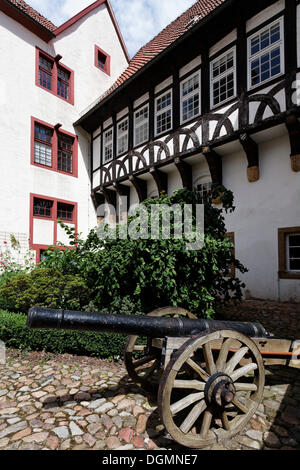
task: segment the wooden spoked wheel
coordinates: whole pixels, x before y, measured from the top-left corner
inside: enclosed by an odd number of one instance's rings
[[[125,364],[128,374],[133,381],[147,390],[153,390],[158,384],[161,359],[161,349],[153,347],[151,339],[146,340],[141,344],[137,344],[138,336],[130,335],[125,348],[125,354],[124,358]],[[187,317],[193,319],[198,318],[187,310],[179,307],[165,307],[154,310],[147,315],[149,316],[160,317],[167,316],[176,318],[183,317]]]
[[[249,338],[240,333],[230,330],[221,330],[210,333],[205,333],[190,339],[174,353],[161,378],[159,387],[158,400],[161,419],[167,431],[177,443],[190,448],[203,448],[231,438],[240,432],[255,413],[262,400],[264,385],[264,367],[261,355],[255,343]]]

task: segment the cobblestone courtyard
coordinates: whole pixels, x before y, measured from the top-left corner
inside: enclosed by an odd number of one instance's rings
[[[65,355],[58,356],[45,353],[22,353],[18,351],[8,350],[6,366],[0,366],[0,450],[30,450],[47,449],[51,450],[116,449],[173,449],[179,448],[165,433],[158,416],[155,400],[131,382],[123,365],[95,359]],[[232,440],[222,445],[217,445],[211,449],[254,449],[300,449],[300,371],[276,366],[266,369],[266,384],[263,401],[257,413],[243,432]]]

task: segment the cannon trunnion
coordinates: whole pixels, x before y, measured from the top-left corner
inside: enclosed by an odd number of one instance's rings
[[[256,412],[262,400],[264,387],[264,364],[283,364],[298,367],[299,342],[271,338],[260,323],[251,323],[212,321],[197,318],[185,309],[174,307],[168,307],[156,310],[145,316],[126,316],[76,312],[46,309],[35,307],[28,312],[27,326],[31,328],[48,328],[116,333],[129,335],[125,351],[125,363],[129,375],[136,383],[149,390],[158,386],[158,405],[162,421],[167,431],[176,442],[190,448],[203,448],[231,438],[243,429]]]

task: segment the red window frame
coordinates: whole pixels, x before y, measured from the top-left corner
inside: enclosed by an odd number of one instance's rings
[[[111,58],[109,54],[108,54],[99,47],[100,46],[95,45],[95,66],[100,70],[110,76],[111,60]],[[104,60],[103,67],[99,65],[99,58],[101,55]]]
[[[31,165],[38,166],[38,167],[78,178],[78,136],[62,129],[58,126],[54,126],[32,116],[31,119]],[[51,159],[51,166],[45,164],[39,163],[35,161],[35,142],[43,142],[36,138],[36,132],[35,134],[36,125],[37,125],[52,132],[51,142],[49,142],[49,146],[51,145],[52,152]],[[59,159],[59,153],[62,152],[72,156],[72,164],[71,172],[60,168]],[[72,142],[72,148],[67,148],[59,149],[60,137],[64,137]]]
[[[74,205],[72,204],[68,204],[61,202],[58,201],[57,206],[57,218],[67,223],[72,223],[74,218]],[[69,219],[68,214],[70,214],[70,218]]]
[[[38,263],[40,260],[41,251],[46,250],[50,247],[48,245],[38,244],[33,244],[33,236],[34,220],[37,219],[51,221],[53,221],[53,234],[54,246],[57,248],[62,248],[57,243],[58,211],[58,205],[73,207],[72,214],[72,220],[66,219],[60,219],[65,223],[69,223],[74,225],[76,234],[78,231],[78,202],[68,201],[43,195],[30,193],[30,203],[29,228],[30,226],[29,235],[29,249],[36,251],[36,262]],[[47,217],[38,215],[34,215],[34,199],[43,200],[52,202],[51,216]],[[72,248],[71,246],[68,248]]]
[[[67,102],[74,105],[74,71],[60,62],[59,56],[55,58],[40,49],[41,48],[36,47],[36,75],[35,80],[36,86],[45,90],[50,93]],[[43,86],[40,82],[40,71],[51,76],[50,83],[50,90],[47,86]],[[64,83],[65,89],[68,85],[68,94],[67,98],[59,94],[59,90],[58,86],[59,82]],[[45,68],[40,65],[40,57],[44,58],[47,61],[52,64],[52,68],[51,73]],[[70,76],[68,82],[59,77],[59,70]]]

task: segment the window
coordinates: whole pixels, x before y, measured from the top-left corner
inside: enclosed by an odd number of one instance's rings
[[[148,141],[149,137],[149,106],[147,105],[142,108],[138,110],[134,113],[134,146],[136,146]]]
[[[53,171],[62,172],[77,177],[78,175],[78,141],[77,136],[63,130],[60,125],[54,126],[33,117],[31,119],[31,164],[39,166]]]
[[[52,130],[40,125],[40,124],[35,123],[34,128],[34,163],[51,167],[52,165],[52,134],[53,134]]]
[[[235,49],[230,50],[232,51],[227,52],[217,59],[211,62],[211,101],[212,107],[219,105],[227,101],[236,95],[236,58]]]
[[[284,54],[283,45],[283,20],[281,19],[276,22],[251,36],[248,41],[249,76],[249,88],[254,87],[275,77],[283,73],[284,67],[284,62],[283,58]]]
[[[279,277],[285,279],[300,279],[300,227],[294,227],[292,228],[284,228],[278,230],[278,243],[279,265]]]
[[[74,206],[72,205],[66,204],[59,202],[57,204],[57,218],[62,220],[70,222],[73,221],[73,214]]]
[[[113,128],[110,129],[104,132],[103,143],[103,153],[104,163],[106,163],[113,159]]]
[[[47,218],[51,218],[52,212],[53,201],[43,199],[35,198],[34,197],[33,204],[33,216],[43,217]]]
[[[187,78],[186,80],[181,83],[181,122],[184,122],[195,117],[200,114],[200,72],[198,72],[191,77]]]
[[[117,124],[117,155],[120,155],[128,150],[128,118],[126,118],[126,119]]]
[[[172,129],[172,92],[171,90],[166,93],[160,96],[155,99],[155,136],[159,135],[171,129]]]
[[[67,100],[69,99],[69,91],[70,83],[69,85],[70,79],[70,73],[60,68],[58,68],[57,75],[57,95]]]
[[[203,203],[206,201],[210,201],[211,199],[213,186],[212,182],[207,182],[209,183],[204,183],[197,185],[197,191]]]
[[[101,70],[108,75],[110,75],[110,60],[111,62],[110,56],[97,46],[95,46],[95,66]]]
[[[53,89],[52,88],[52,74],[53,62],[47,59],[47,58],[40,54],[39,57],[39,85],[49,90]]]
[[[223,277],[235,277],[235,264],[229,259],[223,275],[225,276]],[[226,238],[228,238],[233,246],[231,252],[232,252],[232,256],[235,257],[235,233],[233,232],[226,234]]]
[[[74,139],[68,136],[62,134],[58,134],[58,170],[64,171],[68,173],[72,173],[73,169],[73,147]]]
[[[58,55],[56,58],[52,57],[38,48],[36,48],[36,85],[71,104],[74,104],[74,72],[60,62],[61,56]]]

